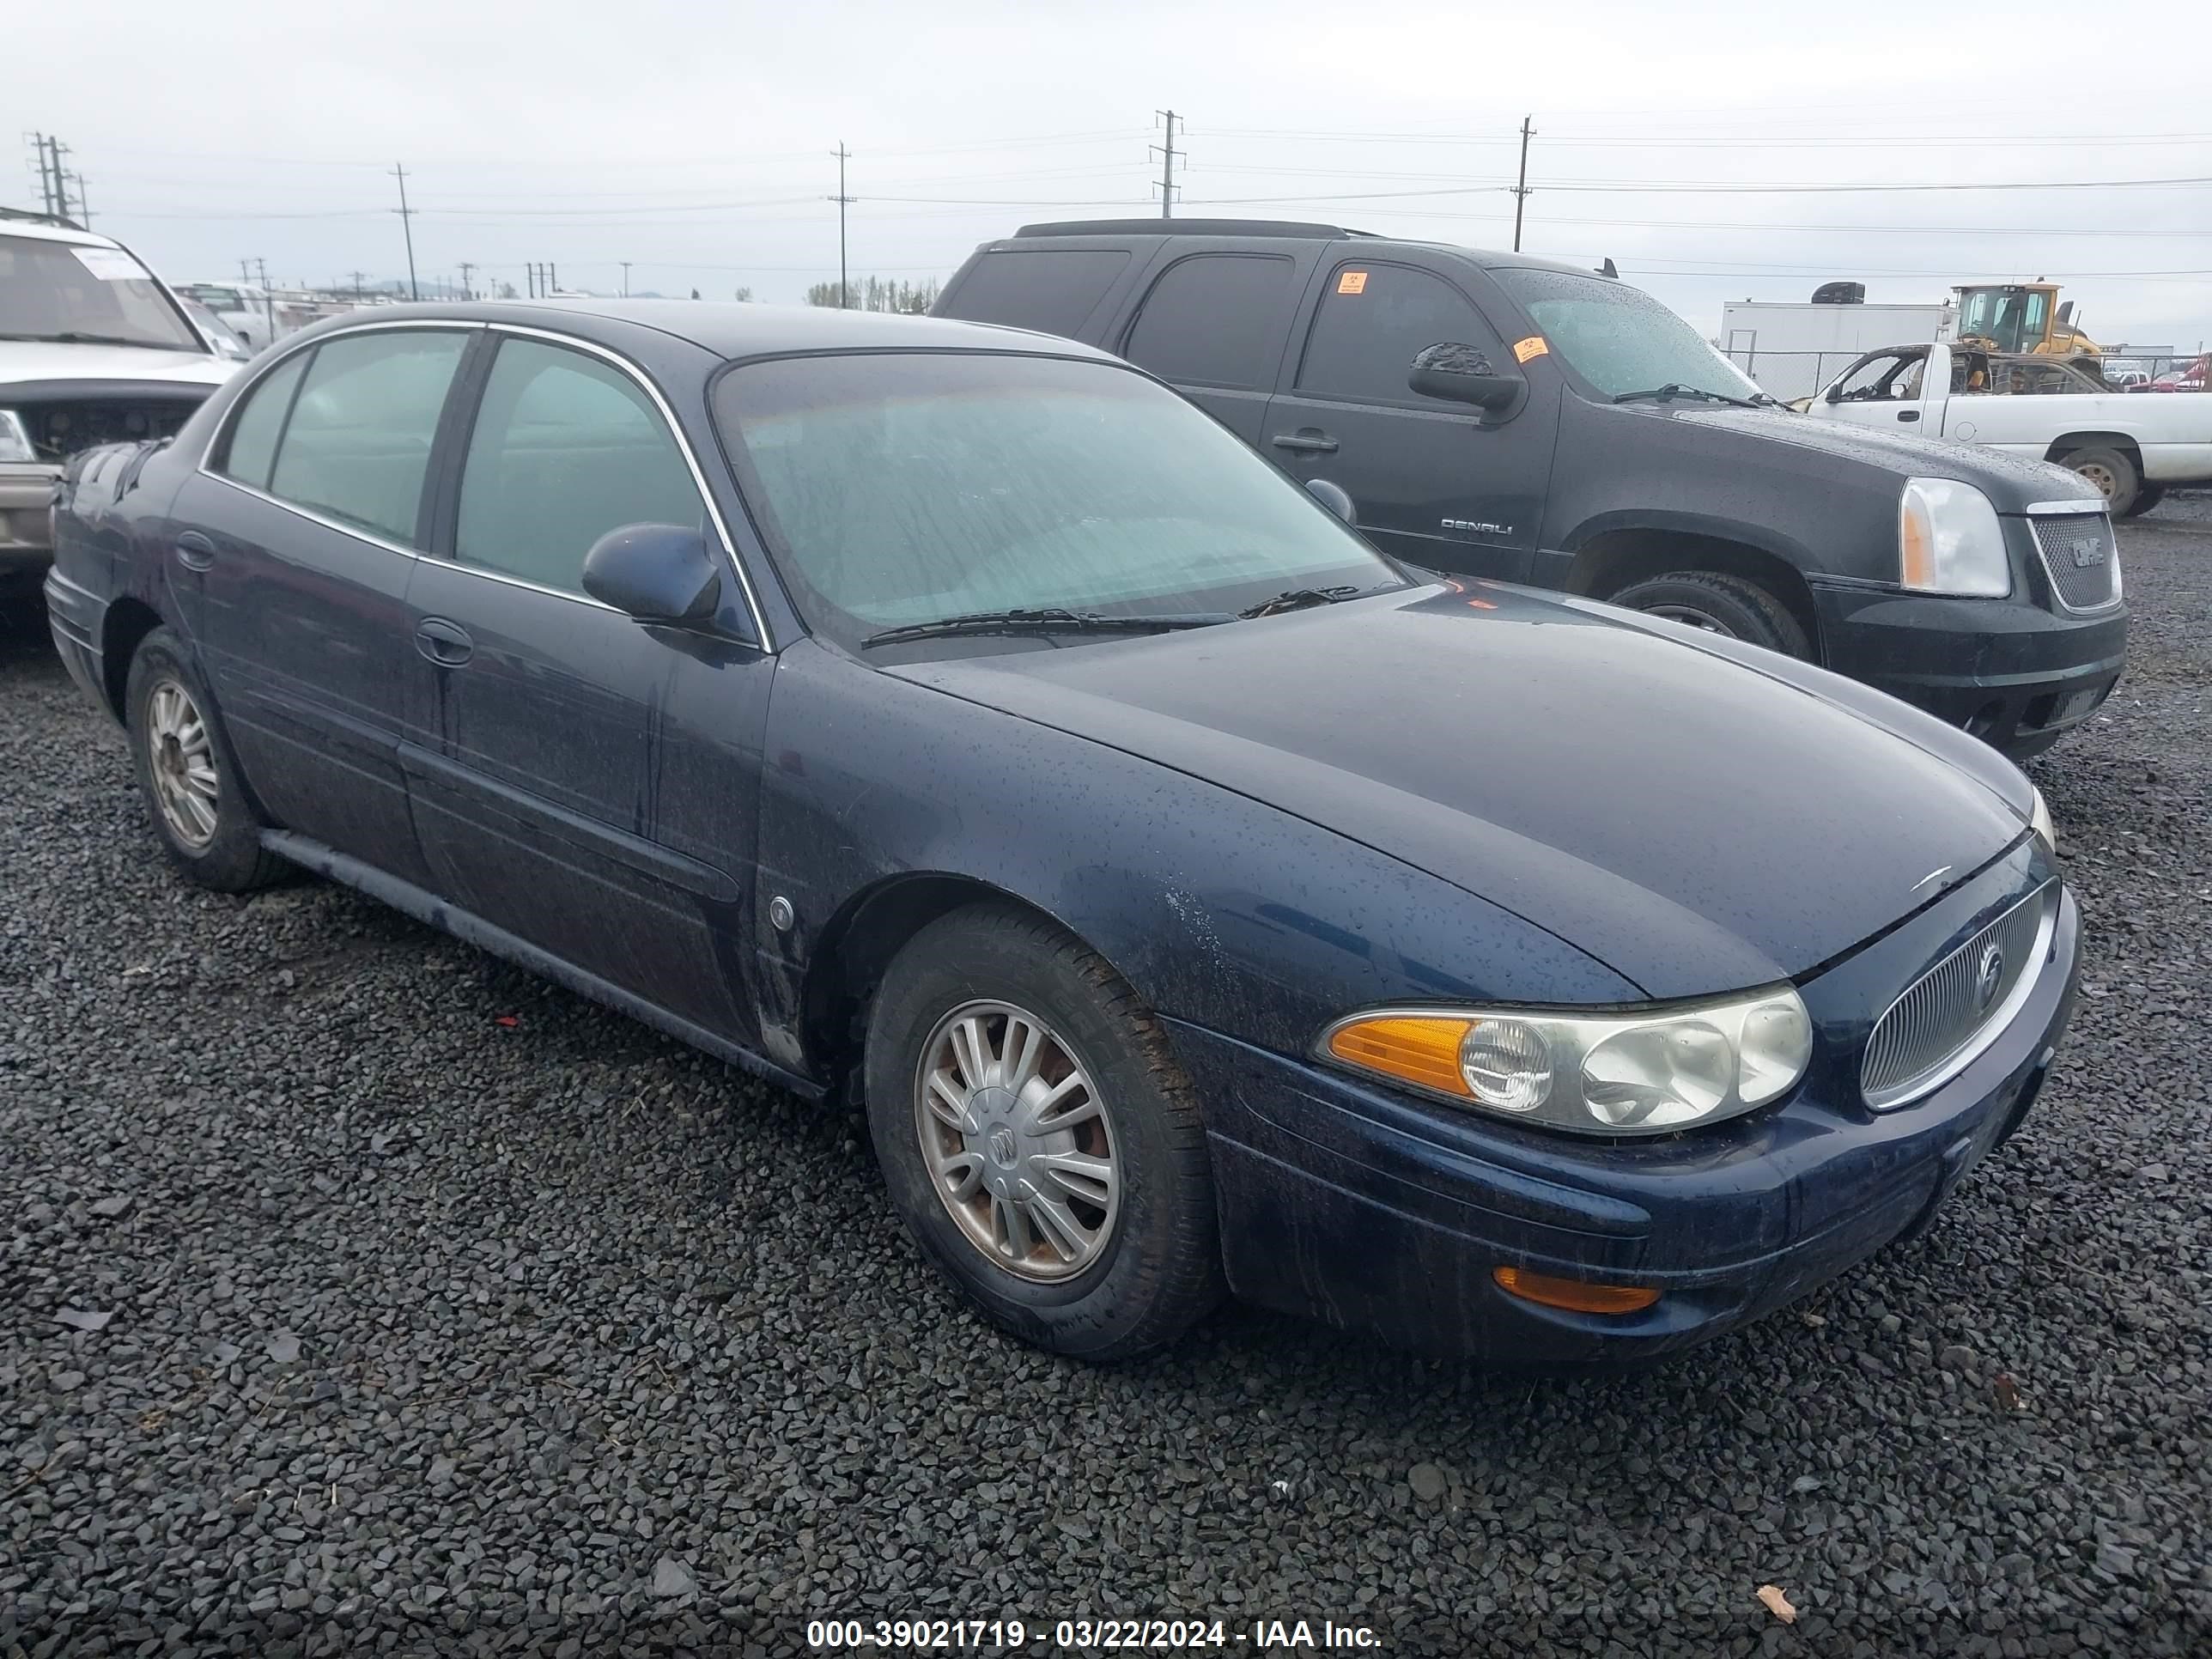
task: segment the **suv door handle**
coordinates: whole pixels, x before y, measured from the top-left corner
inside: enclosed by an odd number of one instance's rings
[[[415,635],[417,649],[428,660],[442,666],[457,666],[466,663],[472,655],[473,645],[470,635],[455,623],[429,617],[418,623]]]
[[[1896,419],[1900,422],[1917,422],[1921,417],[1921,411],[1914,409],[1897,411]]]
[[[178,535],[174,545],[176,555],[180,563],[194,571],[204,571],[211,568],[216,557],[216,550],[211,540],[198,532],[188,531]]]
[[[1334,453],[1340,448],[1337,441],[1315,428],[1304,428],[1295,433],[1277,434],[1270,440],[1274,447],[1303,453]]]

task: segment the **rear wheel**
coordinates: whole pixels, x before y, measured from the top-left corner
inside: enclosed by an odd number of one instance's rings
[[[2123,453],[2109,448],[2086,448],[2067,453],[2060,463],[2076,472],[2096,488],[2113,517],[2132,516],[2143,486],[2135,464]]]
[[[1802,628],[1779,598],[1750,579],[1711,572],[1688,570],[1674,572],[1632,583],[1611,595],[1612,603],[1801,659],[1810,657],[1809,643]]]
[[[2136,517],[2147,513],[2155,507],[2165,497],[2166,491],[2164,485],[2146,483],[2140,485],[2134,500],[2119,517]]]
[[[1039,1346],[1095,1361],[1132,1358],[1170,1344],[1216,1304],[1223,1290],[1212,1192],[1202,1122],[1189,1085],[1133,989],[1099,957],[1045,919],[994,903],[961,910],[925,927],[893,963],[872,1006],[865,1060],[871,1133],[893,1203],[926,1254],[997,1325]]]
[[[243,892],[266,884],[285,872],[285,864],[261,848],[263,824],[244,794],[235,763],[207,692],[175,636],[167,629],[155,629],[140,645],[131,663],[125,702],[135,769],[157,839],[170,862],[195,884],[220,891]]]

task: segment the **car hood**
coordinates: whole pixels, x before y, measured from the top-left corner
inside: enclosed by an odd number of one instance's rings
[[[1948,732],[1913,735],[1926,717],[1887,700],[1826,696],[1826,674],[1746,647],[1706,650],[1678,630],[1499,584],[1414,590],[1229,626],[907,663],[887,671],[963,698],[1158,761],[1334,830],[1514,912],[1602,961],[1656,1000],[1700,995],[1800,976],[1898,922],[1998,854],[2025,832],[2025,782],[2012,802],[2000,791],[2010,771],[1994,757],[1981,775],[1941,757]]]
[[[228,380],[240,366],[236,362],[203,353],[177,349],[62,343],[0,340],[0,387],[16,382],[51,382],[68,380],[166,381],[215,386]]]
[[[1816,452],[1838,460],[1896,477],[1940,477],[1972,483],[1983,491],[2000,513],[2018,514],[2033,502],[2082,498],[2084,492],[2081,477],[2055,465],[1963,442],[1871,428],[1826,416],[1817,398],[1807,413],[1779,409],[1741,410],[1699,405],[1634,405],[1662,410],[1665,416],[1709,432],[1723,432]]]

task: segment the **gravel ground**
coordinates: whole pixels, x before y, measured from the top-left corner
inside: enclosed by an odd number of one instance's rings
[[[0,1654],[800,1652],[810,1615],[1060,1618],[1145,1612],[1365,1622],[1397,1653],[2142,1655],[2212,1653],[2211,1070],[2197,1042],[2212,1006],[2212,509],[2178,498],[2123,532],[2136,629],[2130,679],[2095,726],[2038,763],[2090,924],[2086,993],[2073,1036],[2023,1136],[1970,1181],[1932,1233],[1767,1322],[1642,1377],[1512,1385],[1244,1310],[1143,1368],[1091,1370],[1012,1346],[956,1306],[888,1216],[854,1123],[802,1105],[343,891],[303,884],[241,902],[188,890],[157,861],[115,732],[82,706],[38,633],[18,621],[0,645]],[[1798,1610],[1786,1626],[1755,1595],[1771,1583]]]

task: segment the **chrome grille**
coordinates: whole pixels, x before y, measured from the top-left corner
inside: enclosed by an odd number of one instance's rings
[[[2025,897],[1930,968],[1899,998],[1873,1028],[1863,1063],[1863,1095],[1869,1107],[1880,1111],[1927,1091],[1965,1068],[1995,1037],[2023,1000],[2049,952],[2049,933],[2057,915],[2057,884],[2051,883]]]
[[[2030,520],[2045,570],[2063,605],[2076,611],[2095,611],[2113,604],[2118,597],[2118,565],[2112,529],[2107,515],[2100,513],[2038,516]]]

